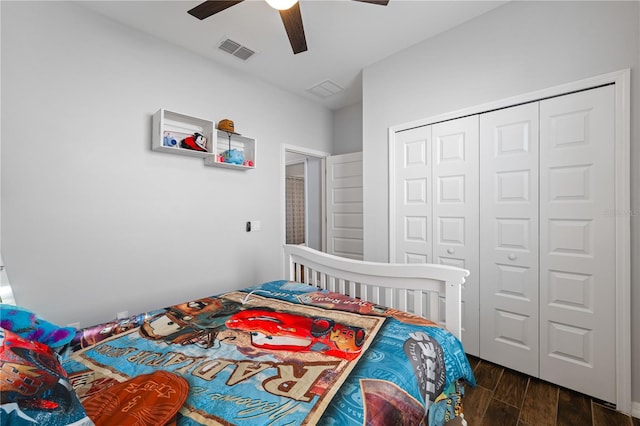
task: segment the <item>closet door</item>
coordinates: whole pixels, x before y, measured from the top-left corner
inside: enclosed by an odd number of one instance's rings
[[[396,133],[394,149],[395,167],[395,200],[391,200],[395,209],[395,256],[392,260],[399,263],[433,263],[432,222],[432,207],[431,129],[430,125],[412,129]]]
[[[433,180],[434,185],[433,194],[434,222],[433,226],[434,244],[433,254],[434,262],[468,269],[470,273],[462,289],[462,339],[466,352],[477,356],[479,352],[479,291],[478,258],[479,240],[478,169],[479,130],[478,115],[432,124]],[[444,312],[442,305],[439,312]]]
[[[482,288],[480,296],[480,358],[538,377],[538,155],[538,103],[530,103],[480,115],[480,280]]]
[[[606,86],[599,88],[542,101],[540,105],[540,159],[541,165],[540,188],[540,377],[544,379],[607,401],[616,402],[615,313],[615,216],[612,212],[614,207],[614,86]]]

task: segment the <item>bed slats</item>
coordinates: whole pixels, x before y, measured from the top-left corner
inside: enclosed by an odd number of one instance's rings
[[[307,284],[312,286],[362,299],[380,305],[412,313],[445,325],[456,337],[461,338],[461,287],[470,271],[452,266],[429,264],[397,264],[361,261],[338,257],[317,251],[304,246],[284,245],[285,263],[289,271],[288,276],[289,280]],[[443,299],[445,312],[440,312]]]

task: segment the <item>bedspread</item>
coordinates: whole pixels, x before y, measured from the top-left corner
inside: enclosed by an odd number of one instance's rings
[[[119,382],[159,370],[177,374],[188,381],[189,394],[179,413],[178,424],[263,425],[338,425],[441,424],[461,411],[460,399],[464,382],[475,386],[474,378],[460,342],[443,328],[423,318],[303,284],[275,281],[258,286],[192,301],[79,331],[62,363],[81,402]]]

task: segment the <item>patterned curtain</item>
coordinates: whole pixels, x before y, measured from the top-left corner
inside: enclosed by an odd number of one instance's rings
[[[286,177],[286,244],[305,244],[305,205],[304,178],[296,177]]]

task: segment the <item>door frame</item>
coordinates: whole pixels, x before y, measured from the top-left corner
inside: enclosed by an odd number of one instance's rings
[[[631,238],[631,218],[630,137],[631,127],[630,104],[630,69],[621,70],[552,87],[431,117],[389,127],[388,132],[389,184],[389,200],[395,199],[395,158],[394,149],[396,132],[458,118],[535,101],[610,84],[615,84],[615,99],[614,103],[615,117],[615,184],[616,190],[614,211],[609,213],[615,217],[616,239],[616,270],[615,289],[616,311],[615,315],[616,331],[616,409],[628,415],[632,412],[631,385],[631,310],[630,274],[631,262],[630,252]],[[395,232],[393,224],[395,220],[395,208],[389,201],[389,262],[395,251]]]
[[[308,157],[314,157],[322,160],[321,168],[324,169],[324,159],[330,155],[329,153],[300,146],[282,143],[280,151],[280,232],[281,246],[286,244],[286,187],[285,183],[286,177],[286,168],[287,164],[286,157],[286,153],[290,152],[302,155]],[[322,237],[322,249],[325,250],[325,240],[326,232],[324,228],[326,221],[325,213],[326,209],[325,207],[326,199],[324,177],[321,181],[322,204],[321,209]],[[283,273],[287,273],[284,262],[284,252],[281,253],[282,259],[281,264],[283,268]],[[307,184],[306,167],[305,168],[305,188]],[[307,224],[305,219],[305,233],[307,233]],[[321,172],[324,174],[324,170]]]

